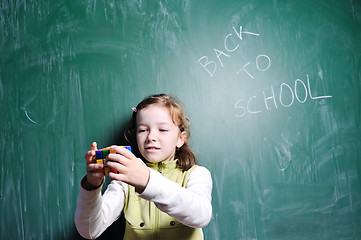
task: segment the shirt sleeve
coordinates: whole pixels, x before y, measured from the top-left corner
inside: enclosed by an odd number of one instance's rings
[[[199,166],[191,172],[186,188],[185,188],[161,175],[160,173],[151,169],[149,181],[145,190],[140,194],[137,195],[144,199],[154,202],[157,207],[162,211],[173,217],[178,221],[190,227],[197,228],[202,228],[209,224],[212,214],[211,196],[212,188],[212,180],[210,172],[204,167]]]
[[[122,182],[112,180],[103,195],[101,193],[101,187],[91,191],[87,191],[81,185],[80,187],[74,219],[76,227],[81,236],[88,239],[93,239],[101,235],[112,223],[118,219],[124,207],[124,200],[127,193],[127,185]]]

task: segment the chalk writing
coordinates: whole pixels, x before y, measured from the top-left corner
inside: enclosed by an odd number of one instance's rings
[[[36,124],[38,123],[31,118],[30,117],[26,109],[30,103],[34,101],[35,97],[33,97],[29,99],[21,108],[24,112],[28,120],[34,124]]]
[[[257,56],[256,61],[256,66],[259,71],[266,71],[270,68],[271,64],[271,62],[270,58],[266,55],[262,54],[262,55]],[[236,73],[237,75],[241,73],[243,71],[250,77],[253,79],[254,79],[253,75],[246,70],[246,67],[252,63],[248,62],[237,72]],[[260,65],[260,58],[266,58],[267,62],[267,66],[265,67],[261,65],[261,68]]]
[[[33,123],[35,124],[38,122],[36,122],[30,118],[25,108],[24,110],[25,114],[28,119]]]
[[[286,83],[280,84],[278,93],[277,95],[272,85],[269,90],[262,91],[262,96],[252,96],[245,100],[242,98],[237,101],[233,107],[239,111],[234,116],[239,118],[244,117],[247,113],[251,114],[255,114],[260,113],[266,110],[277,109],[279,108],[279,105],[286,108],[291,107],[295,102],[295,100],[301,103],[305,103],[309,99],[313,100],[329,98],[333,97],[328,95],[318,96],[313,96],[312,94],[310,80],[308,73],[306,76],[307,80],[307,85],[300,79],[295,79],[293,87]],[[299,89],[301,85],[301,90],[304,91],[304,94],[300,94]],[[254,103],[257,102],[257,104]],[[258,106],[258,108],[255,107]]]
[[[214,49],[215,54],[221,66],[224,67],[223,60],[222,62],[221,56],[227,57],[231,57],[228,53],[232,53],[233,52],[239,48],[239,44],[236,45],[232,48],[229,47],[229,39],[233,36],[235,36],[231,33],[225,37],[224,42],[224,47],[227,52],[227,54],[225,52],[215,48]],[[207,72],[212,78],[216,72],[217,68],[217,63],[214,61],[208,60],[210,59],[206,56],[201,56],[203,57],[199,58],[198,62]],[[251,32],[243,31],[243,29],[241,25],[238,33],[235,27],[233,27],[236,36],[241,40],[243,40],[243,36],[241,35],[245,34],[254,36],[258,36],[261,34]]]
[[[300,79],[296,79],[292,85],[284,82],[279,85],[276,89],[272,86],[267,88],[258,95],[251,96],[246,98],[241,98],[233,105],[236,110],[235,117],[240,118],[244,117],[247,114],[256,114],[273,109],[278,109],[281,107],[288,108],[295,104],[295,102],[304,103],[309,99],[313,100],[331,98],[333,97],[329,95],[313,96],[311,89],[310,78],[307,73],[305,82]],[[218,61],[209,60],[208,56],[203,56],[197,61],[212,78],[216,73],[218,64],[219,65],[224,68],[224,64],[222,59],[231,57],[231,53],[235,51],[240,47],[239,43],[232,41],[233,45],[229,43],[232,38],[238,40],[244,40],[244,35],[259,36],[261,34],[245,31],[244,31],[241,25],[238,32],[235,27],[233,27],[234,33],[227,34],[224,40],[224,51],[214,48],[213,50]],[[234,74],[239,75],[243,74],[253,80],[255,79],[255,74],[251,69],[260,71],[261,72],[265,72],[271,68],[271,58],[265,54],[259,54],[254,62],[248,62],[241,66],[241,68]],[[254,64],[256,68],[250,67]]]

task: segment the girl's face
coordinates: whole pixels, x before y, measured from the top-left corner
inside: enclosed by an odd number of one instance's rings
[[[162,162],[166,162],[174,160],[176,149],[176,147],[180,148],[184,143],[186,132],[180,132],[180,129],[174,124],[169,112],[168,108],[157,105],[152,105],[138,111],[137,116],[137,140],[139,151],[146,160],[153,163]]]

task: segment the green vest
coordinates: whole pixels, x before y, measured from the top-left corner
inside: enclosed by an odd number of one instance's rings
[[[139,197],[135,194],[135,188],[129,185],[128,186],[128,191],[124,211],[126,222],[126,228],[124,238],[126,240],[148,239],[161,240],[173,240],[177,239],[192,240],[199,240],[203,239],[202,229],[196,228],[192,228],[184,225],[157,208],[154,203]],[[147,164],[150,168],[160,172],[167,178],[177,183],[183,187],[186,187],[190,173],[194,170],[196,166],[194,166],[186,172],[176,167],[176,161],[172,161],[165,163],[151,163]]]

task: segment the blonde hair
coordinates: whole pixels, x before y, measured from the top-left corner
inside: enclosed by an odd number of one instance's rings
[[[145,98],[138,104],[136,108],[133,108],[133,112],[129,127],[125,133],[125,137],[129,142],[129,137],[135,135],[136,129],[137,111],[138,111],[151,105],[158,105],[164,107],[166,107],[169,111],[174,124],[178,126],[180,132],[186,132],[187,135],[184,142],[183,146],[176,150],[175,159],[177,159],[177,166],[184,171],[188,170],[193,166],[197,164],[197,162],[194,154],[188,145],[188,139],[190,135],[190,122],[186,116],[183,108],[177,100],[173,97],[167,94],[158,94],[156,95],[152,95]]]

